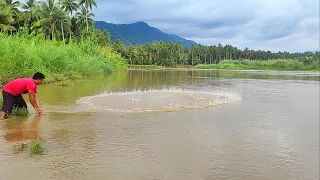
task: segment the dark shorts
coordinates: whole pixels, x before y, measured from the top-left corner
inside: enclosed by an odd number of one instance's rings
[[[10,114],[12,111],[14,107],[23,108],[27,108],[27,105],[25,101],[22,96],[23,95],[15,96],[5,91],[2,91],[3,98],[3,102],[2,111],[6,113],[6,114]]]

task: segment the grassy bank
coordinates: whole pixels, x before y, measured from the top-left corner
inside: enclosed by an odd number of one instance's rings
[[[195,66],[191,65],[175,65],[168,67],[171,68],[182,69],[187,68],[195,68]]]
[[[157,69],[172,68],[178,68],[176,69],[183,68],[195,68],[195,66],[187,65],[175,65],[169,66],[165,67],[167,66],[151,65],[128,65],[128,68],[139,69]]]
[[[155,65],[128,65],[128,68],[139,69],[162,69],[167,67]]]
[[[9,81],[15,78],[22,77],[29,77],[38,71],[43,72],[46,76],[46,82],[50,82],[75,78],[79,78],[86,75],[90,75],[98,73],[108,73],[117,70],[125,69],[126,67],[125,60],[120,55],[112,53],[110,49],[102,48],[97,45],[90,42],[86,42],[77,44],[75,43],[67,44],[45,40],[43,38],[25,35],[7,36],[2,35],[0,38],[0,86]]]
[[[248,60],[226,60],[216,64],[204,65],[202,64],[197,66],[196,68],[201,69],[225,69],[246,70],[274,70],[293,71],[319,71],[319,62],[312,62],[314,63],[308,65],[302,62],[295,60],[273,60],[268,61]]]

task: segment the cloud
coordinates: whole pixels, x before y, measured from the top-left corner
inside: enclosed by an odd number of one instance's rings
[[[156,27],[165,32],[172,33],[205,45],[224,44],[230,44],[242,48],[259,49],[275,51],[288,51],[292,52],[296,51],[319,50],[319,0],[258,0],[197,0],[163,0],[159,1],[151,0],[131,0],[107,1],[97,0],[98,7],[94,11],[97,20],[101,20],[114,23],[130,23],[138,21],[145,21],[150,25]]]

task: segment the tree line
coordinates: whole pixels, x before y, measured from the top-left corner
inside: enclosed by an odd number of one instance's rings
[[[91,11],[93,6],[97,7],[95,0],[47,0],[43,1],[33,0],[29,0],[24,3],[19,1],[7,0],[0,0],[0,34],[3,33],[13,34],[18,31],[27,31],[27,33],[36,35],[40,34],[49,40],[61,41],[66,43],[75,42],[80,42],[87,39],[103,46],[111,46],[116,53],[118,53],[127,60],[128,64],[135,65],[160,65],[164,66],[185,65],[210,64],[217,64],[224,60],[240,60],[244,59],[253,60],[275,60],[280,59],[297,60],[309,65],[314,64],[320,65],[320,55],[319,51],[315,52],[294,53],[284,52],[275,52],[259,50],[240,49],[231,45],[222,45],[220,44],[211,46],[197,45],[192,45],[188,47],[183,46],[181,42],[174,43],[170,42],[155,41],[151,43],[143,44],[134,46],[125,44],[119,41],[112,43],[108,31],[101,31],[94,28],[94,15]]]
[[[307,65],[320,65],[320,51],[312,52],[309,51],[301,53],[277,52],[266,51],[260,50],[240,49],[231,45],[224,45],[220,44],[216,45],[206,46],[200,44],[196,45],[192,45],[189,47],[184,47],[181,42],[176,42],[178,43],[155,41],[148,44],[144,44],[133,46],[124,44],[117,40],[113,48],[126,59],[130,65],[153,65],[153,64],[165,66],[186,65],[211,64],[217,64],[224,60],[281,60],[295,60],[300,61]]]

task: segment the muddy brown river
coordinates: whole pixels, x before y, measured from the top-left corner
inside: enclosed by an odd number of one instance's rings
[[[71,87],[62,87],[57,84],[46,84],[39,87],[40,101],[48,113],[42,117],[35,115],[29,103],[31,115],[27,117],[13,117],[0,121],[0,180],[53,180],[100,180],[104,179],[117,180],[199,180],[227,179],[256,180],[319,180],[319,87],[320,77],[319,73],[305,72],[245,71],[233,71],[168,69],[166,70],[130,70],[102,76],[95,76],[72,82]],[[14,152],[14,146],[23,143],[29,143],[36,138],[41,138],[43,146],[49,151],[44,155],[30,155],[29,149],[19,153]]]

